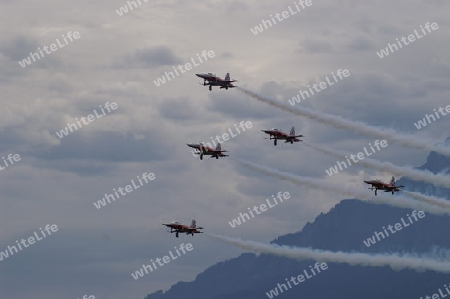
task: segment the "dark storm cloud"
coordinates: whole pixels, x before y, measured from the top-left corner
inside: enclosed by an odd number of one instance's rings
[[[14,78],[25,75],[28,73],[19,65],[18,61],[20,61],[28,56],[31,50],[37,49],[37,41],[31,39],[24,36],[20,36],[15,38],[4,40],[0,45],[0,67],[2,71],[0,73],[0,81],[7,82],[12,81]]]
[[[42,44],[38,41],[36,39],[24,36],[19,36],[6,41],[0,48],[0,52],[9,59],[17,64],[18,69],[30,70],[30,68],[49,69],[63,66],[62,65],[62,61],[56,57],[56,54],[47,54],[43,49],[44,44]],[[30,53],[37,53],[41,57],[35,61],[31,60],[31,64],[23,68],[18,62],[29,57]],[[38,50],[39,46],[42,50],[45,55],[42,57]]]
[[[319,75],[345,68],[350,69],[351,76],[298,104],[313,109],[378,126],[391,127],[398,131],[417,133],[412,123],[449,99],[448,31],[443,21],[439,30],[381,61],[375,52],[429,20],[441,23],[436,17],[446,11],[448,1],[381,0],[377,1],[323,1],[258,36],[253,36],[249,29],[293,3],[268,1],[150,1],[122,18],[113,11],[128,1],[109,2],[81,0],[68,6],[56,0],[33,1],[19,0],[0,5],[8,36],[0,35],[0,78],[3,95],[0,123],[0,154],[19,153],[23,159],[16,165],[1,172],[0,208],[0,251],[49,222],[58,224],[60,232],[0,263],[0,297],[12,299],[31,298],[81,298],[85,293],[108,299],[141,298],[155,290],[167,289],[179,280],[192,280],[207,267],[235,255],[235,251],[200,236],[177,239],[160,226],[163,221],[177,220],[188,223],[194,217],[211,232],[229,232],[228,221],[279,191],[290,191],[293,200],[233,233],[260,238],[265,242],[283,233],[300,230],[305,222],[328,210],[342,198],[276,180],[240,166],[232,158],[243,159],[295,174],[329,179],[345,186],[366,176],[380,174],[357,165],[329,178],[324,173],[336,160],[298,144],[274,144],[259,130],[276,127],[286,132],[294,125],[297,132],[312,142],[355,154],[375,139],[296,116],[258,102],[233,89],[227,90],[215,88],[210,93],[193,74],[199,72],[229,72],[239,80],[236,84],[262,95],[285,103],[312,82],[322,81]],[[253,128],[227,141],[223,147],[231,152],[229,158],[200,160],[192,156],[186,142],[209,141],[210,136],[223,133],[241,120],[252,120]],[[64,32],[79,29],[83,37],[78,46],[52,54],[23,69],[17,62],[42,45],[44,38],[55,39],[55,32]],[[136,282],[129,275],[152,258],[165,256],[168,250],[185,241],[195,242],[193,256],[177,260]],[[99,123],[72,133],[60,140],[55,133],[64,127],[68,118],[85,116],[108,101],[118,103],[119,109]],[[149,169],[156,173],[156,181],[99,210],[91,203]],[[152,81],[174,66],[188,61],[204,49],[215,49],[217,57],[157,89]],[[420,165],[426,154],[391,145],[375,157],[398,164]],[[418,133],[418,138],[448,133],[448,119],[443,119]],[[51,65],[57,57],[62,63]],[[50,94],[47,99],[32,100]]]
[[[5,42],[1,47],[0,45],[0,50],[5,56],[14,61],[18,61],[23,59],[29,55],[33,51],[37,51],[37,48],[41,46],[38,41],[34,39],[27,37],[23,36],[19,36]]]

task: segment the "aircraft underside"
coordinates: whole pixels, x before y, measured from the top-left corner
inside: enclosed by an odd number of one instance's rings
[[[212,86],[220,86],[220,89],[226,88],[224,89],[228,90],[229,86],[225,84],[221,84],[216,82],[208,82],[205,80],[203,84],[203,86],[209,86],[209,90],[212,91]],[[202,85],[201,82],[200,85]]]
[[[214,158],[218,159],[218,155],[214,154],[206,153],[201,153],[200,155],[200,159],[203,160],[203,156],[206,155],[210,155],[212,159],[213,158],[216,157]]]
[[[291,142],[289,143],[293,144],[294,142],[294,140],[292,139],[281,138],[272,136],[269,138],[274,140],[274,146],[278,145],[277,144],[277,141],[278,139],[283,140],[285,140],[285,143]]]
[[[372,187],[367,189],[374,190],[375,190],[375,196],[377,196],[377,191],[380,190],[384,190],[384,192],[391,192],[393,196],[395,192],[399,191],[400,190],[388,189],[378,188]]]

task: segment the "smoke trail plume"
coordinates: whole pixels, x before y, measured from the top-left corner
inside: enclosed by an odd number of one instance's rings
[[[354,190],[344,186],[330,183],[324,180],[300,176],[276,170],[265,166],[261,166],[250,162],[237,159],[233,159],[249,169],[286,181],[299,185],[307,186],[309,187],[341,194],[347,196],[357,197],[357,199],[365,199],[369,202],[375,204],[385,204],[402,208],[407,208],[420,211],[421,210],[437,215],[450,214],[450,211],[444,210],[436,206],[424,203],[402,196],[387,196],[382,194],[377,196],[376,199],[371,193]]]
[[[360,160],[358,158],[356,163],[352,161],[353,165],[357,163],[369,167],[376,169],[380,171],[384,171],[389,172],[395,175],[406,176],[414,180],[426,182],[439,186],[446,187],[450,187],[450,177],[443,175],[436,175],[430,172],[426,171],[416,170],[410,167],[404,167],[398,166],[388,162],[383,162],[368,158],[364,158]],[[314,149],[324,154],[336,157],[343,160],[350,159],[350,155],[343,152],[325,148],[321,146],[315,144],[309,143],[304,145]]]
[[[207,234],[221,241],[243,249],[258,253],[272,254],[278,256],[287,258],[307,260],[313,260],[321,262],[343,263],[355,266],[364,266],[381,267],[388,266],[394,270],[410,269],[418,271],[430,270],[438,272],[450,273],[450,263],[436,256],[432,256],[437,259],[430,258],[431,255],[427,256],[402,255],[396,254],[376,254],[336,252],[306,248],[264,244],[256,242],[232,238],[217,235]]]
[[[243,88],[237,87],[237,89],[257,100],[299,116],[304,116],[322,123],[330,125],[337,128],[343,128],[348,129],[360,134],[369,135],[384,139],[392,143],[398,143],[402,145],[426,151],[426,152],[433,151],[446,155],[450,155],[450,148],[432,145],[432,142],[420,139],[411,135],[406,135],[400,134],[392,130],[382,129],[368,125],[362,122],[348,120],[341,117],[332,115],[302,107],[295,107],[269,99],[260,96]]]
[[[417,200],[421,201],[444,208],[450,210],[450,201],[447,200],[443,198],[440,198],[432,196],[428,196],[420,193],[405,191],[403,191],[404,193]]]

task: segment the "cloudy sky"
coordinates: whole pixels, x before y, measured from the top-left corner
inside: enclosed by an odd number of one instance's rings
[[[0,114],[0,155],[19,154],[21,159],[6,167],[1,158],[0,185],[0,252],[15,244],[16,240],[27,239],[47,224],[57,224],[58,231],[0,262],[0,298],[79,298],[87,294],[101,299],[138,298],[158,290],[166,290],[178,280],[189,281],[209,266],[242,253],[205,235],[190,237],[169,235],[161,223],[176,220],[187,223],[194,219],[209,232],[267,242],[280,235],[297,231],[321,213],[325,213],[341,200],[341,196],[288,184],[244,168],[234,157],[304,176],[320,178],[357,188],[364,188],[361,180],[375,177],[388,180],[390,175],[355,166],[329,178],[325,171],[337,161],[298,144],[272,144],[260,130],[274,128],[289,131],[292,126],[309,141],[334,149],[357,153],[376,139],[308,120],[258,102],[236,89],[209,91],[194,74],[212,72],[222,77],[228,72],[245,89],[285,103],[308,85],[318,83],[338,70],[349,69],[349,76],[297,105],[394,130],[439,144],[448,137],[449,118],[444,117],[419,130],[413,125],[427,113],[450,104],[450,43],[450,4],[447,0],[312,1],[312,5],[256,35],[249,29],[294,5],[292,1],[151,0],[120,16],[116,10],[128,3],[123,0],[104,1],[0,0],[0,89],[2,96]],[[250,121],[254,127],[222,144],[230,152],[231,158],[199,160],[192,155],[185,143],[206,142],[242,121]],[[391,144],[372,157],[402,165],[420,166],[426,160],[426,152]],[[233,229],[227,222],[280,191],[289,191],[292,199]],[[157,257],[162,257],[175,247],[188,242],[193,244],[193,251],[135,281],[130,274]],[[99,210],[92,203],[149,171],[156,175],[154,180]],[[380,60],[376,53],[403,36],[413,34],[428,22],[436,22],[439,28]],[[214,57],[158,87],[153,82],[176,66],[190,62],[205,50],[214,52]],[[107,102],[116,102],[118,108],[62,138],[55,135],[67,125],[104,107]],[[58,42],[64,45],[24,67],[18,63],[40,49]],[[79,31],[79,38],[64,44],[63,36]]]

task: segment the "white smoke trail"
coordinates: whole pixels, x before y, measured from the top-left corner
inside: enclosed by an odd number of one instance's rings
[[[450,155],[450,148],[435,146],[432,142],[420,139],[411,135],[404,135],[392,130],[382,129],[368,125],[362,122],[348,120],[341,117],[332,115],[302,107],[295,107],[269,99],[260,96],[243,88],[237,87],[237,89],[250,96],[262,102],[299,116],[303,116],[332,126],[338,128],[343,128],[348,129],[360,134],[370,135],[387,140],[392,143],[398,143],[402,145],[426,151],[434,151],[446,155]]]
[[[450,210],[450,201],[447,200],[443,198],[440,198],[432,196],[428,196],[420,193],[405,191],[403,191],[404,193],[417,200],[421,201],[441,207]]]
[[[313,260],[321,262],[343,263],[355,266],[364,266],[381,267],[388,266],[394,270],[410,269],[418,271],[430,270],[438,272],[450,273],[450,264],[448,261],[436,256],[430,259],[431,254],[427,256],[404,255],[394,254],[378,254],[356,253],[337,252],[306,248],[263,244],[252,241],[248,241],[216,235],[208,234],[216,239],[243,249],[258,253],[272,254],[277,256],[295,259],[308,260]]]
[[[371,193],[354,190],[344,186],[330,183],[323,180],[299,176],[285,172],[281,172],[275,169],[234,158],[233,159],[246,167],[258,172],[272,176],[285,181],[291,182],[298,185],[302,185],[322,190],[326,190],[332,192],[339,193],[346,196],[353,196],[360,200],[365,199],[369,202],[375,204],[385,204],[396,207],[413,209],[418,211],[422,210],[437,215],[450,214],[450,210],[444,210],[436,206],[424,203],[402,196],[387,196],[382,194],[375,197]]]
[[[416,170],[410,167],[404,167],[398,166],[388,162],[383,162],[368,158],[364,158],[361,160],[357,159],[357,162],[351,161],[353,166],[355,164],[359,164],[376,169],[380,171],[384,171],[389,172],[395,175],[406,176],[414,180],[426,182],[439,186],[446,187],[450,187],[450,177],[443,175],[436,175],[430,172],[426,171]],[[325,148],[321,146],[315,144],[309,143],[304,143],[304,145],[312,148],[324,154],[336,157],[343,160],[350,159],[350,155],[343,152]]]

